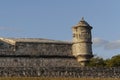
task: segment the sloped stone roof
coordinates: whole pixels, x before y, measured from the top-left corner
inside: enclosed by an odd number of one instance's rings
[[[81,27],[86,27],[92,29],[92,25],[91,27],[87,22],[88,21],[83,20],[85,19],[83,18],[79,21],[81,22],[77,22],[79,23],[72,28]]]
[[[84,19],[83,17],[77,25],[82,26],[90,26]]]
[[[26,43],[24,42],[29,43],[53,43],[66,44],[71,44],[72,42],[65,41],[55,40],[48,39],[38,38],[0,38],[1,41],[6,42],[10,44],[15,45],[15,43],[19,42],[23,42]]]

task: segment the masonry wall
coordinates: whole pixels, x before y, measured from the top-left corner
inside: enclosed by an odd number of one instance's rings
[[[16,54],[19,55],[51,55],[54,56],[52,55],[66,56],[72,56],[71,48],[71,44],[66,44],[52,43],[17,43],[16,46]]]
[[[15,46],[7,43],[0,40],[0,56],[3,55],[8,55],[16,53],[14,52],[15,48]]]
[[[69,67],[71,68],[63,67],[43,67],[45,68],[41,67],[37,68],[29,67],[30,68],[22,67],[0,67],[0,76],[14,77],[12,76],[18,77],[18,76],[22,77],[26,76],[27,77],[69,77],[84,78],[82,77],[91,78],[120,78],[120,67],[107,68],[101,67],[103,68],[94,67],[90,68],[84,67],[85,68],[75,67]]]
[[[39,77],[76,77],[92,77],[92,78],[96,77],[100,78],[103,77],[120,78],[120,67],[112,68],[100,68],[96,67],[90,68],[86,67],[82,68],[77,61],[73,55],[72,57],[71,48],[72,44],[67,44],[49,43],[17,43],[16,45],[12,45],[4,43],[0,45],[0,76],[5,76],[9,77],[16,76],[22,76]]]
[[[72,44],[70,43],[42,43],[26,42],[19,42],[14,45],[11,45],[3,42],[2,46],[0,47],[2,47],[0,51],[0,67],[15,67],[13,68],[20,67],[32,67],[36,68],[49,66],[50,67],[78,67],[80,66],[78,62],[77,62],[75,57],[72,55],[72,51],[71,48]]]
[[[16,57],[0,57],[0,67],[35,67],[33,68],[45,67],[49,66],[50,67],[76,67],[80,66],[76,60],[75,58],[63,58],[65,57],[61,58],[42,58],[36,57],[38,58],[34,57],[36,58],[24,57],[18,57],[20,58]]]
[[[0,49],[0,55],[24,55],[37,56],[41,56],[46,55],[57,56],[55,55],[60,56],[73,56],[72,53],[71,46],[73,45],[70,43],[35,43],[29,42],[31,43],[27,42],[29,43],[25,42],[18,42],[20,43],[16,43],[16,45],[10,45],[8,44],[9,47],[5,48],[6,45],[4,45],[4,49]]]

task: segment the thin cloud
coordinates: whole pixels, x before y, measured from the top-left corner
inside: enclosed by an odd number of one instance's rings
[[[98,47],[102,47],[106,50],[109,50],[120,49],[120,40],[113,41],[109,41],[99,38],[93,38],[93,47],[96,47],[94,48]]]
[[[104,48],[108,50],[120,49],[120,40],[115,40],[117,41],[113,41],[108,44],[106,44]]]
[[[104,46],[109,43],[108,41],[98,38],[93,38],[93,46],[96,47],[100,47]]]

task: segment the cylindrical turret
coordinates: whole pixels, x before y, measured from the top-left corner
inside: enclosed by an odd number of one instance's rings
[[[83,17],[82,20],[76,25],[72,27],[73,35],[73,41],[72,50],[73,54],[77,59],[79,63],[83,66],[85,66],[88,61],[89,63],[90,57],[91,59],[93,57],[92,52],[92,41],[91,30],[92,28],[84,19]]]

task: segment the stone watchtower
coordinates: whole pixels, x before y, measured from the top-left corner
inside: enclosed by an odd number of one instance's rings
[[[76,25],[72,27],[73,35],[73,40],[72,51],[73,55],[77,58],[77,60],[80,64],[81,66],[85,66],[88,61],[89,63],[89,60],[93,57],[92,52],[92,43],[91,39],[92,41],[91,30],[92,28],[84,19],[83,17],[80,22]]]

